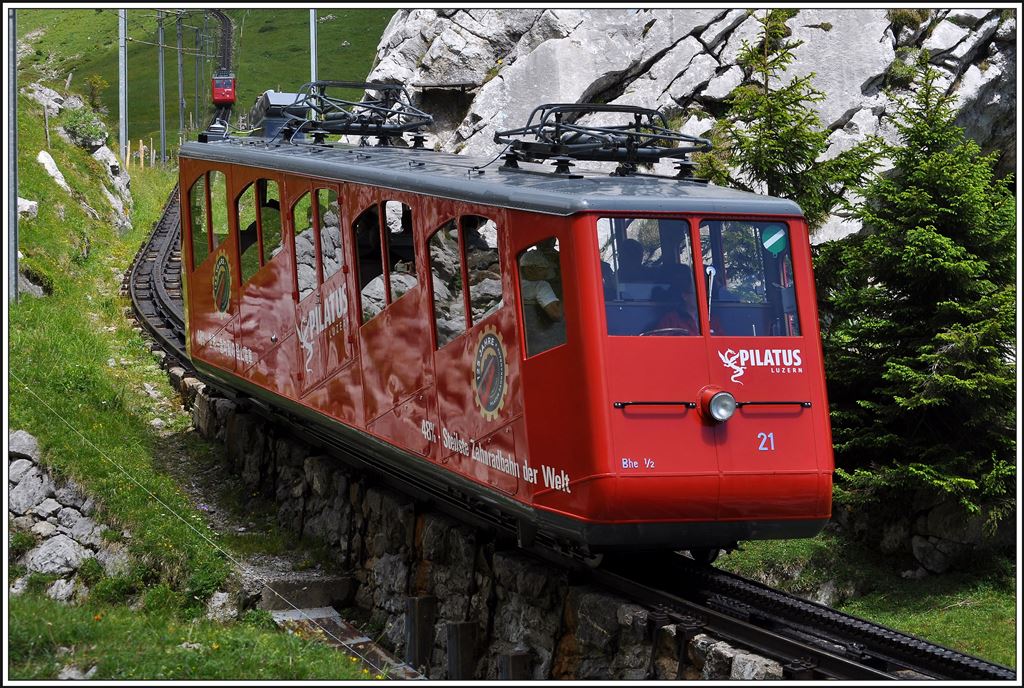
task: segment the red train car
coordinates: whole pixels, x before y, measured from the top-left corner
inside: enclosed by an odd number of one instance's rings
[[[807,225],[795,203],[682,179],[573,170],[525,163],[500,165],[422,149],[277,143],[243,139],[188,143],[181,149],[180,172],[189,354],[200,373],[328,428],[391,471],[495,507],[518,524],[525,538],[539,532],[596,551],[630,548],[715,549],[746,539],[812,537],[830,517],[833,458]]]
[[[212,102],[216,105],[234,105],[236,98],[235,92],[236,84],[236,80],[235,76],[232,72],[225,70],[217,70],[214,74],[211,80],[211,94]]]

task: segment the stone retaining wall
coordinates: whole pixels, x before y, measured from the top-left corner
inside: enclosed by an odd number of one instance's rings
[[[369,625],[381,628],[384,641],[401,656],[406,650],[406,598],[430,596],[436,599],[433,648],[426,671],[432,679],[448,679],[446,640],[449,623],[472,623],[476,625],[475,679],[497,679],[507,655],[524,655],[532,679],[782,678],[782,668],[775,662],[739,651],[699,633],[684,647],[682,629],[660,621],[649,610],[591,586],[575,584],[567,572],[515,551],[502,550],[491,538],[445,516],[422,508],[405,496],[375,484],[229,400],[215,397],[180,369],[171,369],[170,376],[192,409],[195,428],[205,437],[226,444],[225,459],[251,492],[277,504],[279,524],[295,534],[326,542],[339,566],[353,577],[355,590],[351,603],[370,613]]]

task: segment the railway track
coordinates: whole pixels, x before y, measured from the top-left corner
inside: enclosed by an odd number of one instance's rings
[[[583,570],[595,583],[655,610],[656,619],[679,624],[684,637],[706,633],[780,662],[788,680],[887,680],[900,679],[995,681],[1017,681],[1014,670],[862,620],[711,567],[700,565],[679,554],[670,553],[647,557],[630,555],[627,560],[610,558],[602,569]],[[185,329],[182,298],[179,202],[176,186],[148,242],[142,246],[125,278],[125,286],[137,318],[170,357],[191,370],[185,350]],[[315,439],[355,464],[374,468],[373,459],[354,456],[352,447],[318,428],[305,426],[306,439]],[[565,562],[563,553],[547,551],[546,559]],[[490,526],[507,527],[500,517],[491,518]],[[280,420],[286,417],[272,409],[263,410]],[[412,486],[417,481],[399,476],[399,482]],[[436,503],[444,496],[430,493],[427,497]]]

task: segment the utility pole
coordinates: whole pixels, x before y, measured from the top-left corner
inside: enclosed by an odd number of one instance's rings
[[[17,174],[17,90],[16,84],[17,64],[16,31],[16,10],[9,8],[9,115],[8,130],[9,134],[8,155],[8,203],[9,225],[8,239],[9,301],[18,302],[19,275],[18,270],[18,243]]]
[[[179,134],[183,134],[185,127],[185,114],[186,104],[184,94],[183,67],[183,29],[182,25],[183,17],[183,13],[179,10],[177,13],[176,25],[177,41],[177,65],[178,87],[179,123]]]
[[[164,12],[157,9],[158,33],[158,59],[159,81],[159,92],[158,96],[159,104],[160,136],[160,158],[161,162],[166,161],[166,124],[165,101],[164,53],[163,49],[164,41],[164,29],[163,24]]]
[[[200,115],[200,84],[201,80],[200,75],[200,48],[202,39],[201,34],[201,29],[196,26],[195,49],[194,57],[195,63],[195,96],[193,108],[194,114],[194,126],[199,129]]]
[[[118,10],[119,32],[119,70],[118,75],[119,97],[119,142],[122,168],[126,170],[128,163],[127,157],[129,144],[128,133],[127,87],[127,10]]]
[[[314,82],[318,80],[317,59],[317,11],[314,9],[310,9],[310,44],[311,66],[311,76],[310,80]]]

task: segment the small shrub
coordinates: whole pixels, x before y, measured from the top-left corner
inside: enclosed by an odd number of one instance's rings
[[[118,604],[127,602],[131,596],[138,592],[139,586],[139,581],[137,577],[130,575],[106,577],[99,580],[92,589],[91,597],[94,601],[102,603]]]
[[[103,567],[93,556],[84,561],[78,570],[78,577],[87,585],[92,587],[102,579],[105,573]]]
[[[11,534],[9,538],[9,560],[16,560],[22,556],[35,546],[36,542],[34,537],[30,533],[19,531]]]
[[[276,629],[277,626],[270,611],[259,609],[250,609],[242,616],[241,623],[258,628],[271,630]]]
[[[28,593],[42,594],[60,577],[54,574],[45,574],[37,572],[33,572],[29,574],[26,589]]]
[[[83,141],[92,141],[101,140],[106,142],[107,134],[105,127],[95,114],[95,113],[85,107],[74,110],[66,110],[62,118],[62,124],[65,129],[73,138]]]
[[[917,70],[916,66],[920,59],[922,51],[918,49],[909,47],[901,47],[896,52],[896,58],[885,72],[885,83],[892,88],[908,88],[913,80]]]
[[[887,10],[887,17],[895,32],[897,33],[904,28],[916,28],[931,17],[931,10],[924,8],[899,8]]]
[[[165,584],[160,584],[147,590],[144,597],[143,606],[144,610],[148,613],[155,613],[164,612],[169,613],[174,612],[180,609],[182,605],[183,599],[181,594],[175,591]]]

